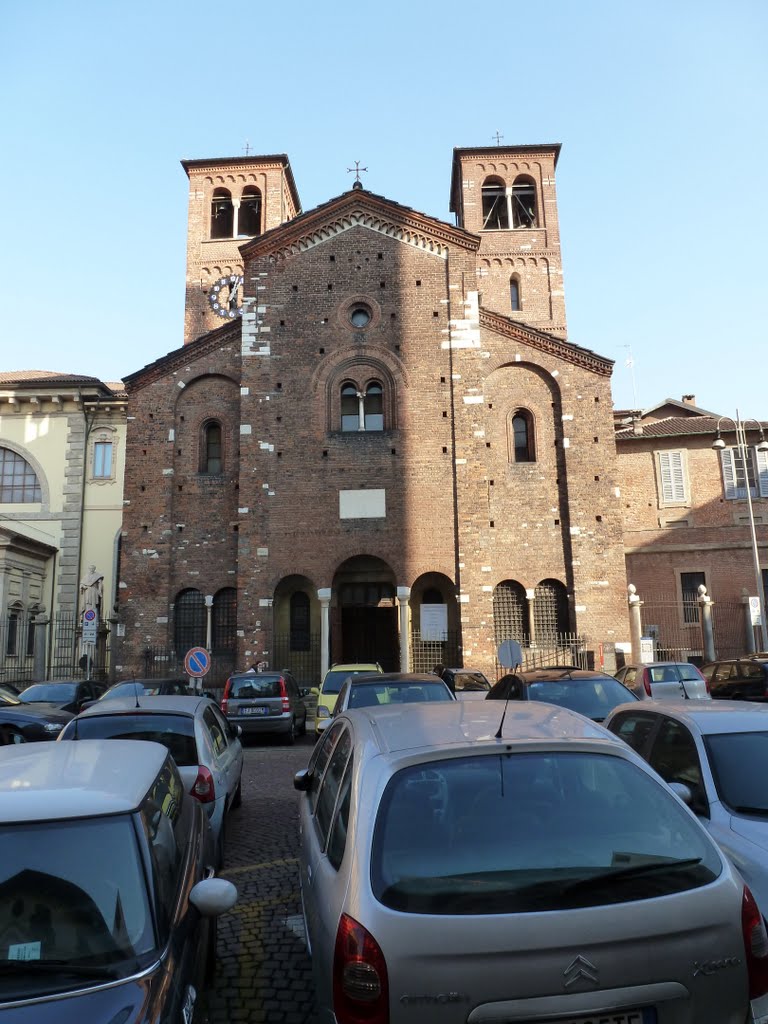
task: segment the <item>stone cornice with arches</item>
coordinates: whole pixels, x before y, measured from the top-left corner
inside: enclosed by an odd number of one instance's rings
[[[580,367],[603,376],[610,377],[614,362],[591,351],[561,340],[552,335],[537,331],[505,317],[481,308],[479,316],[480,327],[488,329],[503,337],[560,360]],[[515,361],[508,356],[499,360],[497,365],[501,366]]]

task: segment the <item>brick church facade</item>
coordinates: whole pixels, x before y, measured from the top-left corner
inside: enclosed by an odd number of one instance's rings
[[[315,683],[330,661],[378,660],[388,670],[464,662],[494,675],[497,644],[509,636],[546,650],[563,634],[579,634],[594,652],[628,640],[625,570],[610,391],[611,361],[567,341],[555,183],[558,145],[454,149],[451,188],[453,226],[356,186],[313,210],[303,213],[288,159],[283,155],[185,161],[190,184],[185,344],[125,379],[129,403],[119,601],[122,638],[116,671],[169,674],[195,643],[213,651],[214,685],[229,670],[261,660]]]

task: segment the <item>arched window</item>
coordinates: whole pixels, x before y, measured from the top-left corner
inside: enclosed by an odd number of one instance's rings
[[[357,386],[351,382],[345,382],[341,388],[341,431],[358,431],[360,427],[360,404]]]
[[[237,596],[235,588],[223,588],[214,595],[212,610],[211,638],[213,655],[234,653],[237,643]]]
[[[486,179],[482,186],[482,203],[483,229],[506,229],[510,227],[505,184],[501,179],[493,177]]]
[[[222,430],[221,424],[214,419],[204,424],[201,449],[200,472],[208,474],[220,474],[223,469]]]
[[[304,591],[297,591],[291,595],[290,602],[290,651],[310,651],[310,598]]]
[[[368,384],[366,389],[364,401],[364,429],[367,431],[382,431],[384,427],[383,400],[383,389],[381,384],[377,381],[373,381]]]
[[[211,208],[211,226],[210,235],[211,239],[231,238],[233,234],[234,220],[234,208],[230,192],[224,188],[216,188],[213,194]]]
[[[19,630],[21,615],[21,606],[15,605],[9,609],[6,627],[6,656],[13,657],[18,655],[19,651]]]
[[[187,589],[180,592],[176,597],[174,604],[174,640],[177,657],[182,659],[189,649],[195,646],[204,646],[206,641],[206,613],[204,597],[200,592],[194,589]]]
[[[520,283],[516,275],[510,278],[510,307],[513,312],[521,310]]]
[[[569,620],[567,592],[565,586],[559,581],[555,579],[545,579],[538,584],[535,589],[534,612],[534,625],[535,637],[537,644],[555,643],[559,636],[569,631]]]
[[[516,179],[512,187],[512,220],[514,228],[529,228],[537,226],[536,203],[536,189],[533,180],[527,177],[521,176]]]
[[[519,582],[512,580],[507,580],[498,584],[494,590],[493,601],[494,631],[497,646],[505,640],[513,639],[522,644],[529,640],[528,628],[527,603],[525,589]]]
[[[35,472],[31,465],[21,456],[9,449],[0,447],[0,503],[33,503],[42,501],[42,495],[40,485]]]
[[[510,421],[510,460],[516,463],[536,461],[533,423],[533,418],[527,410],[519,409],[514,412]]]
[[[256,236],[261,234],[261,220],[262,200],[260,190],[254,186],[246,186],[243,191],[238,212],[238,236]]]

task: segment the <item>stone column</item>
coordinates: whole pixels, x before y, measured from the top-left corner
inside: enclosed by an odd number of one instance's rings
[[[534,614],[535,588],[526,588],[527,611],[529,639],[529,647],[536,647],[535,619]]]
[[[628,588],[629,621],[630,629],[631,653],[632,663],[639,664],[641,660],[641,647],[642,629],[641,610],[643,603],[637,594],[636,588],[634,584],[629,584]]]
[[[321,641],[320,664],[320,683],[329,669],[329,609],[332,593],[332,588],[321,588],[316,591],[321,607]]]
[[[206,614],[206,649],[210,655],[212,648],[212,621],[213,595],[205,595],[204,599]]]
[[[409,613],[409,602],[411,591],[410,587],[397,587],[397,600],[399,612],[400,669],[401,672],[410,672],[409,643],[410,632]]]
[[[46,667],[47,657],[47,630],[50,620],[46,613],[39,613],[34,619],[33,677],[33,681],[44,681],[47,677]]]
[[[702,583],[698,588],[698,596],[697,601],[700,612],[700,624],[702,636],[702,643],[705,663],[715,661],[715,652],[712,613],[713,600],[707,593],[707,587]]]

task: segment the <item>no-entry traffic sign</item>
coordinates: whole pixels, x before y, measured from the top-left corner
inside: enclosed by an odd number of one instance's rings
[[[193,647],[186,654],[184,662],[186,675],[196,678],[204,677],[209,671],[211,664],[211,659],[210,655],[206,649],[201,647]]]

